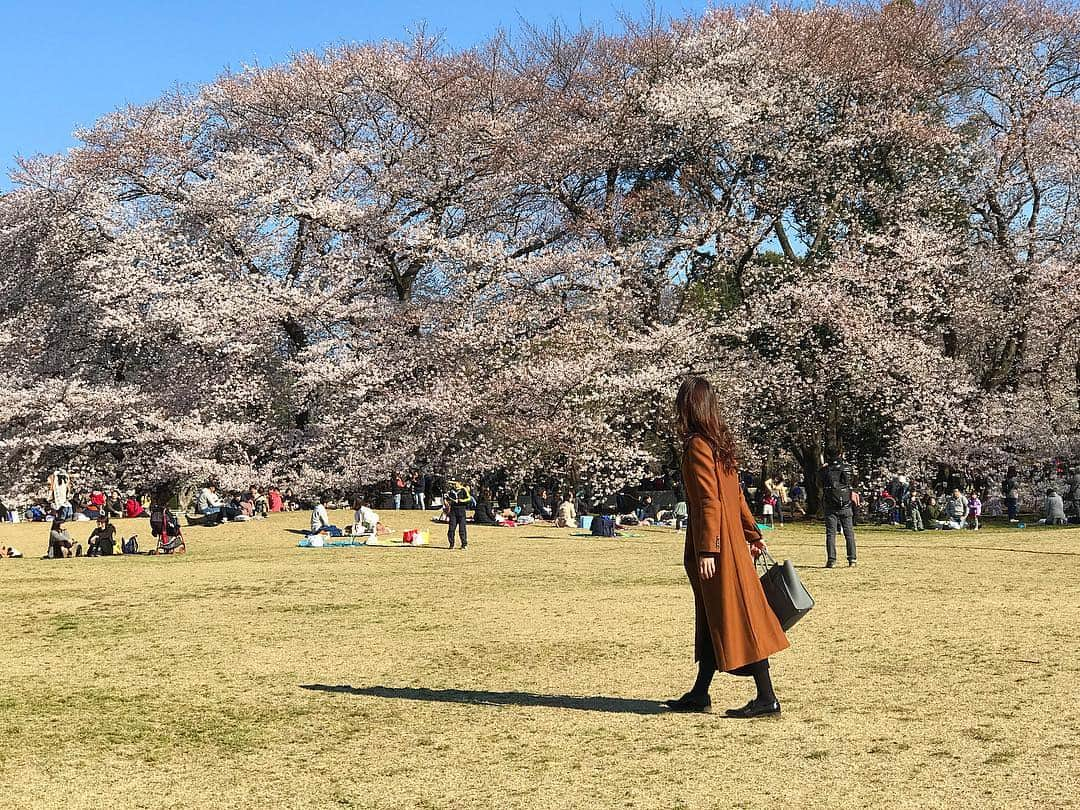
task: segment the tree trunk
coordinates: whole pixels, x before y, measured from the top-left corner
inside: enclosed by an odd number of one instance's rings
[[[822,496],[818,476],[821,450],[818,438],[816,434],[807,444],[792,448],[792,454],[799,463],[806,492],[807,502],[807,515],[818,515],[821,508]]]

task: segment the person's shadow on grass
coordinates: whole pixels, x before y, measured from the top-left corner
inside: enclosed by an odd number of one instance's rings
[[[434,702],[467,704],[485,706],[514,706],[556,708],[590,711],[647,715],[668,713],[663,704],[657,701],[599,696],[552,695],[513,691],[501,692],[482,690],[436,689],[379,686],[359,687],[348,685],[303,684],[299,687],[306,690],[364,696]]]

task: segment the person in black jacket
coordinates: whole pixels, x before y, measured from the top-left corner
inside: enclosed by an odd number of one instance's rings
[[[499,524],[495,512],[490,490],[486,489],[481,491],[474,513],[474,523],[478,525],[483,525],[494,526]]]
[[[1019,475],[1016,466],[1008,466],[1006,477],[1002,485],[1002,492],[1007,510],[1008,518],[1011,523],[1016,523],[1019,519],[1018,513],[1019,503]]]
[[[89,536],[87,556],[112,556],[116,545],[116,532],[115,527],[106,515],[100,515],[97,520],[97,525]]]
[[[851,468],[844,459],[842,450],[831,448],[828,455],[829,463],[822,467],[819,473],[819,480],[822,491],[826,532],[827,568],[835,568],[836,558],[836,537],[838,529],[842,529],[846,542],[846,549],[849,568],[856,564],[856,543],[853,524],[852,489],[854,475]]]
[[[533,493],[531,502],[533,517],[537,520],[552,520],[554,517],[554,510],[547,492],[546,488],[542,488],[537,492]]]
[[[452,481],[445,497],[449,522],[448,536],[449,546],[453,550],[455,543],[455,529],[457,529],[460,537],[462,551],[467,548],[467,508],[471,505],[472,499],[469,488],[460,482]]]

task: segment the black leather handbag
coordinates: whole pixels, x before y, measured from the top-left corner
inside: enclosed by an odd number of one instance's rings
[[[767,600],[785,633],[814,607],[815,602],[803,584],[790,560],[786,560],[779,565],[766,551],[758,557],[757,563],[765,570],[760,579]]]

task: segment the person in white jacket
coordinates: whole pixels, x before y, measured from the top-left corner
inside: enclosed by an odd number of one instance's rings
[[[371,509],[369,505],[363,500],[357,500],[354,505],[354,523],[352,533],[355,536],[367,535],[374,539],[377,535],[379,522],[380,520],[379,515]]]
[[[318,533],[325,529],[329,529],[331,526],[326,508],[321,498],[315,498],[315,505],[312,511],[310,525],[312,534]]]
[[[1044,504],[1044,512],[1045,516],[1039,523],[1054,525],[1064,525],[1068,523],[1064,508],[1064,504],[1062,496],[1054,489],[1047,489]]]
[[[72,519],[72,508],[70,500],[71,479],[64,469],[56,469],[48,476],[49,494],[49,501],[54,513],[66,519]]]

